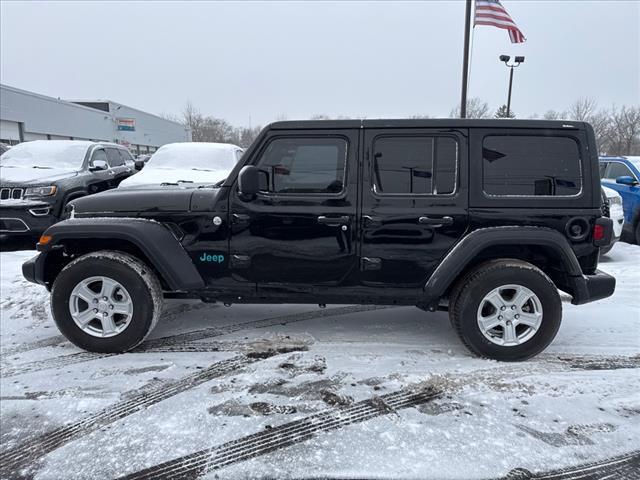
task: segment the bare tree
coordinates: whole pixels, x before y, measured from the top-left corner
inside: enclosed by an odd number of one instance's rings
[[[579,99],[569,106],[568,110],[565,118],[576,121],[587,122],[596,114],[598,107],[597,102],[594,98],[584,97]]]
[[[491,113],[488,104],[478,97],[474,97],[467,100],[467,107],[466,114],[467,118],[491,118]],[[452,109],[449,116],[452,118],[460,118],[460,108],[459,104],[456,108]]]
[[[610,120],[610,125],[608,137],[609,144],[607,153],[613,155],[636,155],[640,154],[640,106],[624,106],[619,109],[614,106],[611,111]]]

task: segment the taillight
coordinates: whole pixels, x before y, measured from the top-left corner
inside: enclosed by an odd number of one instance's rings
[[[593,240],[597,242],[603,240],[605,237],[605,229],[603,225],[599,224],[595,224],[593,228]]]
[[[611,219],[606,217],[601,217],[595,220],[593,227],[592,232],[592,239],[595,246],[601,247],[605,247],[611,244],[613,233],[613,223]]]

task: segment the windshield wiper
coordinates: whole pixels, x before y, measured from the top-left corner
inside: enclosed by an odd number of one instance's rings
[[[54,167],[45,166],[41,166],[36,165],[32,166],[32,168],[39,169],[51,169]]]
[[[191,168],[191,170],[200,171],[204,171],[211,172],[215,170],[200,168]]]
[[[176,186],[181,183],[194,183],[193,181],[189,180],[178,180],[175,182],[163,182],[159,185],[164,186],[172,185]]]

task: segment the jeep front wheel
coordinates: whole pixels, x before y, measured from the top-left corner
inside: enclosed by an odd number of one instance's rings
[[[555,337],[561,323],[562,309],[560,297],[554,284],[540,269],[526,262],[513,259],[503,259],[484,263],[465,276],[455,288],[451,295],[452,303],[449,310],[451,322],[461,340],[473,352],[478,355],[504,361],[516,361],[530,358],[545,349]]]
[[[100,251],[84,255],[71,262],[60,272],[54,283],[51,296],[52,313],[57,326],[66,338],[79,347],[90,351],[104,353],[116,353],[128,351],[143,341],[156,324],[162,310],[162,289],[156,276],[150,268],[138,259],[125,253],[112,251]]]

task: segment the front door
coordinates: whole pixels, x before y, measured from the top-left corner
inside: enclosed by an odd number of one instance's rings
[[[399,287],[419,294],[426,281],[445,256],[466,230],[468,221],[467,158],[467,134],[465,130],[437,129],[366,129],[365,134],[365,159],[363,173],[361,259],[361,283],[368,286]]]
[[[264,174],[264,183],[259,194],[254,198],[243,198],[234,184],[230,197],[229,211],[231,226],[229,258],[231,272],[237,281],[256,282],[258,291],[278,289],[312,294],[316,285],[322,287],[339,286],[351,275],[357,275],[356,228],[358,130],[350,129],[274,131],[265,140],[249,163],[258,167]]]

